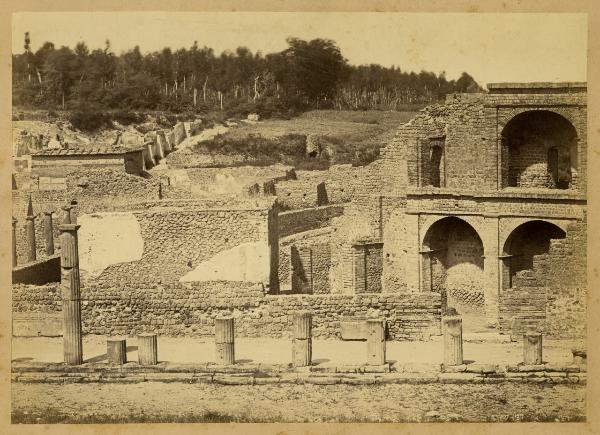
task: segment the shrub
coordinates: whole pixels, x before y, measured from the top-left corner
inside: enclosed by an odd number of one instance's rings
[[[140,123],[144,121],[144,116],[135,112],[130,111],[126,110],[119,110],[112,113],[112,119],[118,122],[123,125],[129,125],[135,123]]]
[[[89,106],[80,108],[71,112],[68,118],[74,128],[88,132],[92,132],[101,128],[111,126],[111,118],[107,113],[97,108]]]

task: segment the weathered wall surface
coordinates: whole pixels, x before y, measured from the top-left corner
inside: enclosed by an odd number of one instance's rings
[[[440,296],[433,294],[409,295],[393,295],[365,294],[353,296],[347,295],[291,295],[279,296],[265,295],[261,284],[221,282],[208,282],[133,288],[129,286],[104,288],[97,285],[82,287],[82,317],[84,333],[110,335],[134,335],[143,331],[151,331],[163,335],[208,336],[214,334],[214,318],[225,313],[233,314],[236,319],[236,334],[240,336],[263,337],[291,337],[293,312],[307,309],[313,312],[313,336],[323,338],[340,338],[340,320],[378,315],[386,318],[389,330],[389,338],[393,340],[409,340],[424,339],[440,333]],[[55,286],[14,286],[13,291],[13,311],[31,313],[38,312],[55,313],[61,310],[60,295]]]
[[[187,275],[187,279],[204,280],[218,272],[218,265],[229,262],[231,267],[239,265],[241,277],[246,276],[247,269],[261,263],[259,254],[265,249],[233,249],[242,245],[257,242],[268,246],[268,209],[254,207],[206,208],[202,205],[181,207],[164,206],[159,202],[151,208],[129,212],[127,220],[135,220],[140,232],[132,231],[128,232],[132,244],[139,247],[140,241],[143,248],[141,256],[138,260],[108,265],[100,274],[94,266],[97,281],[104,283],[114,283],[127,282],[134,286],[162,283],[172,283],[178,281]],[[91,247],[103,245],[98,240],[118,240],[118,236],[108,226],[103,226],[104,232],[92,230],[90,234],[94,238],[81,243]],[[116,219],[114,214],[96,213],[96,219]],[[236,271],[229,269],[232,276],[236,276]],[[120,243],[130,243],[123,239]],[[139,254],[137,247],[134,254]]]
[[[328,203],[333,204],[347,203],[358,195],[372,193],[372,189],[378,189],[372,177],[376,176],[375,164],[355,168],[349,165],[335,165],[326,171],[297,171],[297,180],[280,181],[276,185],[276,193],[279,203],[286,209],[301,209],[309,207],[315,207],[319,205],[317,190],[319,184],[324,183],[324,191]]]
[[[279,213],[279,237],[285,237],[294,234],[315,229],[329,226],[333,218],[340,216],[344,213],[344,207],[339,205],[320,206],[319,207],[288,211]]]
[[[511,288],[505,290],[500,299],[500,328],[513,334],[519,334],[529,329],[540,330],[551,336],[568,338],[585,336],[586,326],[586,307],[587,285],[585,276],[586,264],[586,230],[585,223],[578,223],[568,226],[566,239],[552,239],[548,253],[534,256],[533,268],[518,272]]]

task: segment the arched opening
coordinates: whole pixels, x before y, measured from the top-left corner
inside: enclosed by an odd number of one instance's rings
[[[530,271],[534,269],[534,257],[538,255],[548,254],[552,239],[561,239],[566,237],[566,233],[559,227],[549,222],[538,220],[523,223],[511,232],[504,245],[503,266],[503,289],[511,288],[515,283],[515,278],[524,271]]]
[[[455,217],[445,217],[434,223],[426,232],[421,252],[422,256],[422,290],[438,292],[442,295],[444,308],[454,308],[461,314],[474,315],[484,318],[484,250],[482,241],[474,228],[462,219]]]
[[[573,175],[577,169],[577,134],[575,128],[567,119],[556,113],[544,110],[536,110],[522,113],[516,116],[507,123],[502,132],[502,156],[503,160],[502,181],[503,187],[516,187],[566,189],[573,187]]]

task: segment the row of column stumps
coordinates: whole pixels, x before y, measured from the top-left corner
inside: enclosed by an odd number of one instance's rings
[[[450,366],[463,365],[463,354],[462,319],[460,316],[448,316],[442,318],[442,328],[444,344],[444,366]],[[542,355],[542,333],[528,332],[523,334],[523,364],[530,365],[538,365],[543,363]]]
[[[33,212],[31,196],[29,196],[28,207],[25,226],[25,230],[27,243],[26,262],[32,262],[37,260],[37,247],[35,229],[35,221],[36,217]],[[44,211],[43,225],[43,229],[47,255],[53,255],[55,251],[53,228],[53,211]],[[74,205],[69,204],[61,207],[62,211],[61,224],[76,224],[77,219]],[[18,219],[12,217],[12,267],[18,266],[17,243],[17,238],[16,236]]]
[[[158,363],[157,352],[157,334],[151,333],[143,333],[137,335],[138,353],[138,363],[141,365],[155,365]],[[112,337],[107,339],[107,360],[109,364],[116,364],[121,365],[127,363],[127,351],[126,338],[120,337]]]

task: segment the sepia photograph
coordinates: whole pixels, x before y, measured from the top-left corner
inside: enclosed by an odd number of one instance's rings
[[[12,261],[10,336],[10,417],[12,425],[167,423],[579,423],[588,422],[587,367],[588,14],[584,13],[332,12],[158,11],[24,11],[11,13],[10,67],[12,156],[12,247],[5,242],[6,262]]]

